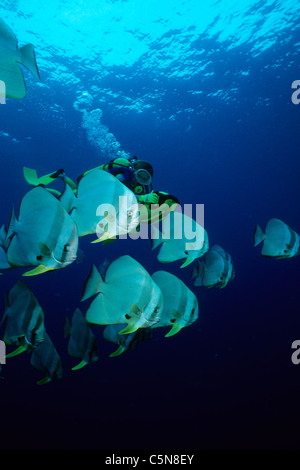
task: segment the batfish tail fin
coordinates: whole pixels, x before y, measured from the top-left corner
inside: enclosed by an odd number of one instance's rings
[[[254,245],[255,247],[265,239],[265,235],[261,228],[257,225],[256,226],[253,237],[254,241]]]
[[[20,61],[22,65],[26,67],[35,77],[36,79],[40,81],[40,76],[36,60],[35,52],[34,47],[32,44],[27,44],[20,48],[19,50],[21,57]]]
[[[101,292],[102,284],[104,283],[102,278],[100,274],[95,265],[93,265],[91,269],[88,277],[86,281],[83,289],[83,293],[81,298],[81,302],[91,297],[96,294]]]

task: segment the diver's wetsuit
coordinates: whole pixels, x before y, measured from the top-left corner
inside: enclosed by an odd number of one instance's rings
[[[116,177],[118,177],[119,181],[126,185],[126,186],[130,187],[131,184],[133,179],[134,171],[133,169],[123,166],[125,167],[116,167],[106,170],[104,170]]]

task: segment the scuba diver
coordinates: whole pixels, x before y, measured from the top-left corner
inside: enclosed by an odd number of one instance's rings
[[[153,169],[151,164],[143,160],[138,160],[136,156],[134,156],[128,159],[116,157],[109,162],[102,165],[97,168],[108,172],[117,178],[121,182],[127,186],[137,197],[139,200],[139,196],[148,195],[153,191],[152,183]],[[153,195],[151,198],[152,203],[157,203],[158,197]],[[84,176],[92,170],[87,170],[79,179]],[[144,197],[141,197],[141,202],[143,202]]]
[[[140,221],[146,223],[154,223],[163,219],[170,211],[174,211],[179,204],[179,200],[175,197],[167,193],[160,191],[154,191],[152,183],[153,173],[153,168],[151,164],[143,160],[138,160],[136,156],[129,159],[121,158],[116,158],[106,164],[102,165],[102,169],[109,172],[115,176],[129,188],[133,191],[137,198],[138,202],[146,207],[147,211],[145,217],[141,212]]]
[[[24,167],[24,176],[27,182],[33,186],[42,185],[46,186],[55,180],[59,178],[71,187],[72,190],[76,195],[78,182],[88,173],[96,169],[100,169],[108,172],[114,176],[131,190],[136,196],[139,203],[144,205],[147,209],[147,216],[143,218],[142,222],[155,222],[161,220],[169,211],[174,211],[179,204],[179,200],[175,197],[167,193],[160,191],[154,191],[152,186],[153,168],[151,164],[144,160],[140,160],[135,156],[128,159],[126,158],[117,157],[110,161],[97,167],[87,171],[77,178],[77,185],[66,175],[63,169],[38,178],[35,170]],[[59,191],[47,188],[53,193],[60,195]]]

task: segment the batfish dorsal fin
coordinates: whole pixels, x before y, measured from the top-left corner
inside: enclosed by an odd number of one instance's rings
[[[13,235],[14,234],[15,226],[15,225],[17,221],[14,210],[14,208],[12,205],[11,215],[9,225],[8,227],[6,239],[7,239]]]
[[[93,265],[91,269],[88,277],[85,283],[82,296],[81,301],[83,301],[100,292],[101,292],[101,286],[103,282],[102,278],[100,274],[95,265]]]
[[[65,318],[63,330],[64,332],[64,338],[68,338],[66,337],[70,336],[71,332],[71,324],[69,319],[66,314]]]
[[[71,188],[67,183],[65,186],[65,188],[60,198],[60,201],[63,206],[67,212],[70,212],[74,207],[74,203],[76,199],[76,198]]]
[[[4,247],[0,246],[0,269],[10,269],[11,267],[7,259],[7,254],[3,248]]]
[[[255,231],[253,236],[254,242],[254,247],[255,247],[259,244],[265,239],[265,235],[261,228],[260,229],[259,225],[256,225]]]
[[[34,47],[31,43],[26,45],[22,46],[19,50],[21,58],[20,62],[23,65],[34,75],[37,80],[40,80],[40,76],[36,61]]]

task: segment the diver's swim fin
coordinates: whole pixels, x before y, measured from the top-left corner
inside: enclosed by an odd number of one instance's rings
[[[33,186],[38,186],[38,184],[39,184],[37,175],[36,170],[25,167],[23,167],[23,174],[25,179],[27,183]]]
[[[43,175],[45,176],[38,177],[35,169],[31,169],[27,167],[23,167],[23,171],[24,177],[28,184],[35,186],[41,185],[46,186],[58,178],[62,178],[71,188],[73,192],[77,192],[77,186],[70,178],[66,176],[64,170],[60,169],[56,171],[49,174]]]
[[[26,167],[23,167],[23,171],[24,177],[28,184],[32,185],[33,186],[43,185],[47,185],[51,183],[54,180],[58,178],[60,174],[64,172],[64,170],[59,170],[43,176],[39,178],[38,177],[35,169],[31,169]]]

